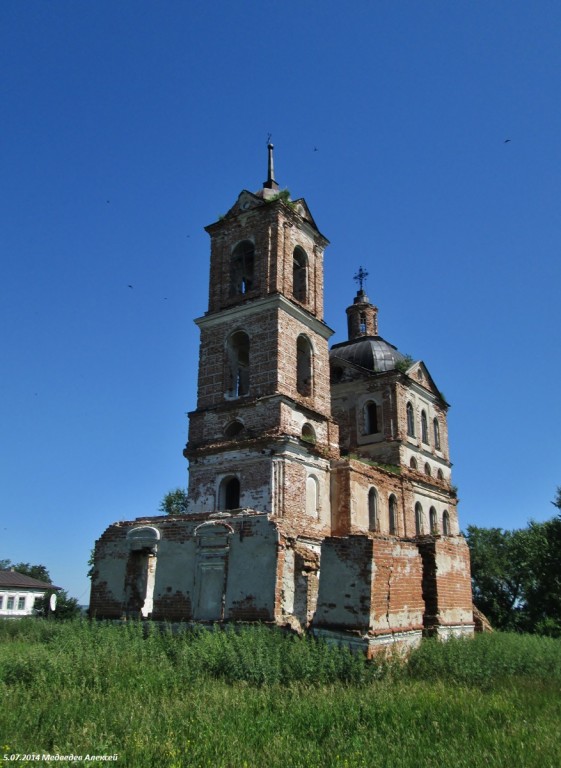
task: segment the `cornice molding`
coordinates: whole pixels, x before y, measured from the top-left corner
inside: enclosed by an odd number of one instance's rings
[[[267,310],[274,309],[283,311],[309,328],[327,341],[335,332],[323,322],[299,306],[293,303],[283,295],[277,293],[261,298],[255,299],[205,315],[196,319],[195,322],[199,328],[211,328],[226,322],[230,323],[239,322],[244,318],[259,314]]]

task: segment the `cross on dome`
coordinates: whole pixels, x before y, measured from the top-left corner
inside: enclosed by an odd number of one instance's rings
[[[360,266],[358,271],[353,278],[357,282],[359,283],[359,288],[362,293],[363,290],[363,285],[367,278],[369,273],[361,266]]]

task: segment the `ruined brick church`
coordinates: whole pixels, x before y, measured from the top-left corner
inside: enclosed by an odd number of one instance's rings
[[[319,636],[371,652],[390,643],[416,644],[422,636],[473,633],[469,553],[458,526],[456,493],[451,483],[446,402],[423,362],[409,359],[378,334],[377,309],[366,296],[362,267],[357,274],[359,289],[347,311],[348,340],[327,348],[332,331],[323,320],[323,252],[329,241],[321,234],[304,199],[292,200],[275,182],[272,146],[268,145],[268,176],[259,192],[242,191],[228,214],[207,228],[211,243],[208,311],[195,321],[201,332],[197,408],[190,413],[188,441],[184,453],[189,462],[188,513],[144,518],[112,524],[96,543],[89,614],[105,618],[137,617],[186,622],[262,622],[308,630]]]

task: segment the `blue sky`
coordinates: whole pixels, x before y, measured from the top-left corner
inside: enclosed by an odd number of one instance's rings
[[[203,228],[229,209],[242,189],[259,190],[266,176],[266,135],[273,134],[277,180],[296,197],[305,197],[322,233],[331,241],[325,258],[326,321],[335,331],[333,343],[345,340],[345,309],[357,290],[352,278],[360,264],[368,270],[367,292],[379,309],[380,335],[417,359],[423,359],[451,405],[449,423],[454,482],[459,486],[461,523],[514,528],[555,514],[550,502],[561,482],[559,377],[561,202],[561,7],[558,2],[408,2],[217,2],[123,0],[3,0],[0,4],[0,84],[2,201],[0,208],[2,366],[1,399],[0,558],[45,564],[56,582],[84,603],[88,601],[87,559],[95,540],[112,521],[155,513],[165,492],[186,483],[186,413],[195,407],[199,332],[192,321],[207,309],[209,242]]]

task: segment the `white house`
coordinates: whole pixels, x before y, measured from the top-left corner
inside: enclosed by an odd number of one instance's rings
[[[17,618],[32,615],[36,599],[41,599],[48,590],[57,591],[61,588],[17,572],[12,569],[0,571],[0,618]]]

